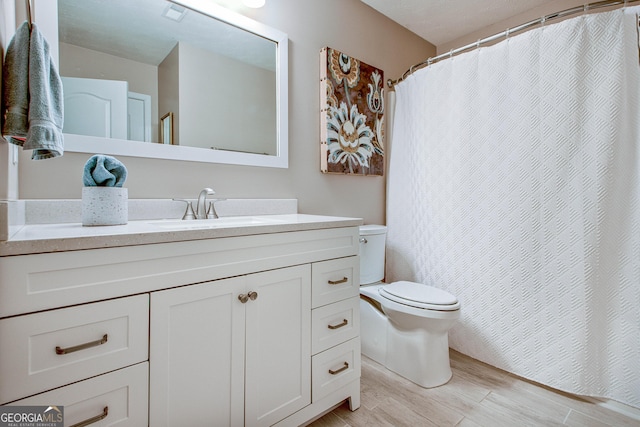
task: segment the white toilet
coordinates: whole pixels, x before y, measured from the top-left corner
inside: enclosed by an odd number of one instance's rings
[[[383,283],[385,260],[386,227],[379,225],[365,225],[360,227],[360,289],[361,337],[362,354],[374,360],[415,383],[426,388],[435,387],[447,383],[452,375],[449,360],[448,331],[460,317],[460,304],[456,297],[447,292],[428,285],[413,282],[401,281],[388,284]]]

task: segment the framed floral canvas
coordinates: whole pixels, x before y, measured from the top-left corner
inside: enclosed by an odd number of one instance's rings
[[[321,106],[321,172],[332,173],[382,176],[384,171],[384,104],[383,71],[334,49],[327,47],[321,50],[320,98]]]

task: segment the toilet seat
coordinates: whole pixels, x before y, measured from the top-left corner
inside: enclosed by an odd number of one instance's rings
[[[454,311],[460,309],[460,304],[456,297],[445,291],[431,286],[413,282],[403,281],[399,281],[379,287],[379,293],[381,296],[397,303],[423,309],[443,311]]]

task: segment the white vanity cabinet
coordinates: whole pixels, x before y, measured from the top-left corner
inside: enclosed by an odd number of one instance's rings
[[[304,424],[348,398],[353,411],[360,406],[360,369],[358,309],[359,221],[349,219],[331,227],[323,224],[311,229],[298,229],[288,224],[258,233],[243,235],[237,229],[187,240],[180,232],[167,234],[176,241],[118,246],[118,238],[98,240],[94,248],[0,256],[0,404],[63,404],[70,415],[65,425],[93,419],[96,426],[251,426],[274,425],[293,426]],[[61,362],[54,348],[75,349]]]
[[[310,316],[311,271],[308,264],[151,293],[150,400],[150,425],[155,426],[269,426],[311,403],[310,346]]]

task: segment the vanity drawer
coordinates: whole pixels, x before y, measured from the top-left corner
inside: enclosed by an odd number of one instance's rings
[[[361,376],[360,338],[355,338],[318,354],[312,357],[312,402],[315,402],[337,390]]]
[[[312,311],[312,354],[318,353],[353,338],[358,337],[360,328],[359,303],[359,298],[350,298],[345,300],[317,308]]]
[[[147,294],[9,318],[0,320],[0,347],[3,353],[0,359],[0,403],[4,403],[140,362],[148,359],[149,310],[149,298]]]
[[[359,257],[355,256],[337,259],[314,263],[312,265],[312,308],[318,307],[359,295]]]
[[[100,426],[130,426],[135,427],[148,425],[148,361],[139,364],[40,394],[12,403],[12,405],[57,405],[64,406],[64,426],[70,426],[75,425],[84,421],[95,420],[91,425]]]

